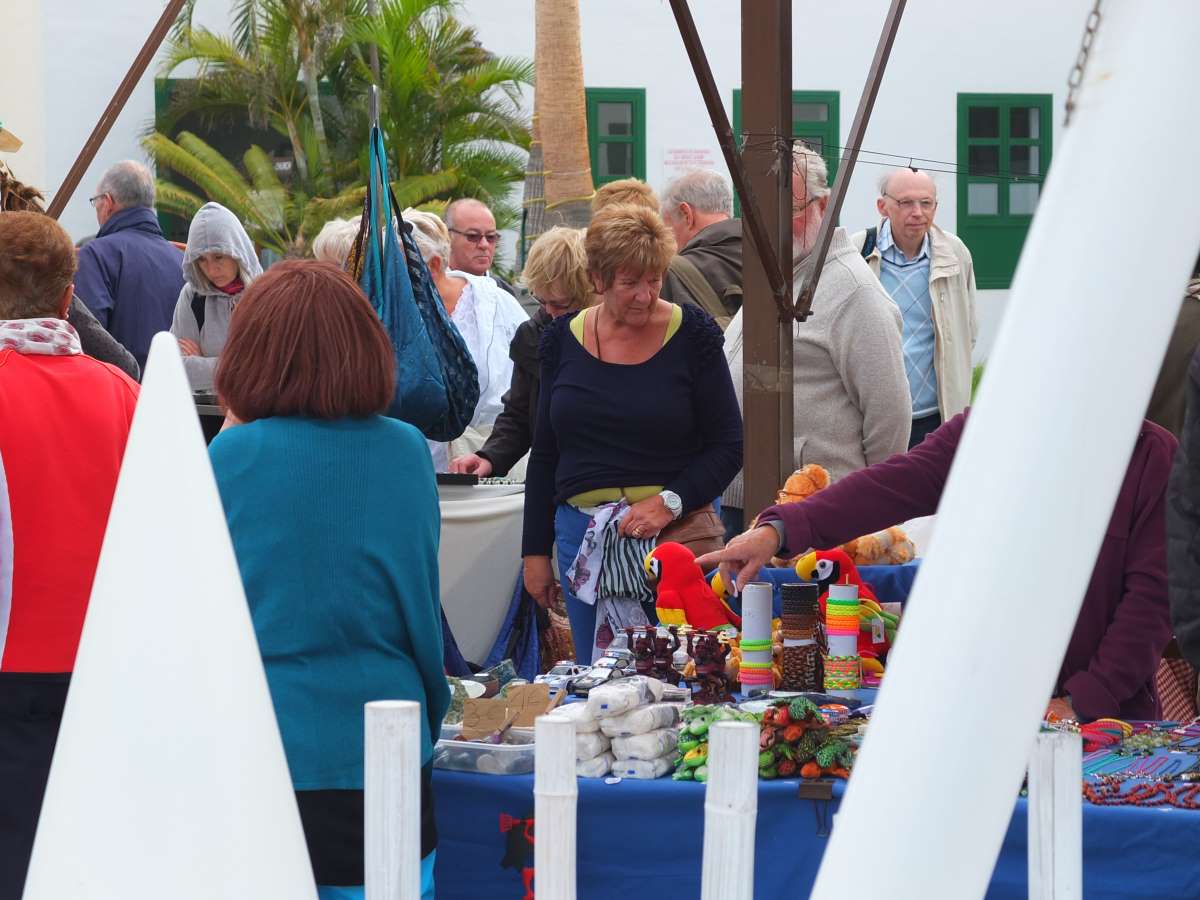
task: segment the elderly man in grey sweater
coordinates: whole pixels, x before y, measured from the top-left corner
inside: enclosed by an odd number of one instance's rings
[[[851,242],[844,228],[835,228],[807,323],[794,323],[794,467],[816,462],[827,469],[834,480],[906,450],[912,416],[901,342],[901,314]],[[795,265],[794,290],[797,295],[813,263],[810,257],[828,202],[827,166],[821,156],[799,142],[793,152],[793,256]],[[742,308],[730,323],[725,335],[726,354],[740,404],[742,400]],[[743,528],[743,484],[741,472],[722,496],[722,515],[729,536]]]

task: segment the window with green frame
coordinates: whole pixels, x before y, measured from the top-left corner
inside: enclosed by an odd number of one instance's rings
[[[977,285],[981,288],[1008,289],[1049,167],[1052,147],[1051,94],[962,94],[957,99],[957,232],[972,252]]]
[[[586,88],[586,101],[589,150],[594,185],[598,186],[619,179],[634,177],[644,180],[646,171],[645,88]]]
[[[800,138],[812,149],[823,156],[827,165],[830,185],[835,177],[840,159],[839,114],[839,93],[835,91],[792,91],[792,133],[794,137]],[[742,129],[742,101],[740,89],[735,89],[733,95],[733,128],[735,136],[740,144]],[[740,214],[735,207],[735,214]]]

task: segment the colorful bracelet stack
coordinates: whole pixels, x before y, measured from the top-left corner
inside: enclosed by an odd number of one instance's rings
[[[770,690],[775,686],[772,671],[772,643],[771,638],[773,603],[773,587],[768,583],[756,582],[746,586],[742,596],[742,627],[740,647],[742,652],[739,673],[739,680],[744,693],[763,690]]]
[[[858,652],[859,617],[858,612],[859,603],[857,585],[830,585],[826,601],[826,631],[828,642],[828,655],[824,660],[824,687],[826,691],[849,691],[858,689],[862,680]]]
[[[816,639],[819,605],[819,587],[810,583],[790,583],[781,587],[782,605],[781,630],[783,639],[781,688],[790,691],[818,691],[822,689],[821,655]]]

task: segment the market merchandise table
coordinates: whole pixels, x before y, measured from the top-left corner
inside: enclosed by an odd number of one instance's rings
[[[705,788],[701,785],[667,778],[650,781],[625,780],[611,786],[602,779],[579,779],[578,838],[578,897],[582,900],[611,900],[615,897],[651,897],[696,898],[700,893]],[[533,866],[532,846],[524,840],[526,820],[533,819],[533,776],[491,776],[434,770],[435,805],[440,836],[436,867],[437,895],[442,900],[526,897],[522,869]],[[1083,804],[1084,894],[1090,900],[1138,897],[1200,897],[1200,812],[1173,808],[1099,807]],[[833,804],[797,799],[797,779],[759,782],[755,896],[763,900],[806,896],[814,881],[843,785],[837,782]],[[1026,851],[1026,801],[1018,798],[987,894],[989,898],[1027,898]],[[885,836],[861,835],[863,895],[887,896],[887,873],[872,870],[870,846]]]

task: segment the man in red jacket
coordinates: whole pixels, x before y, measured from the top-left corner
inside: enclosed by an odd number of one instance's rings
[[[0,898],[20,897],[91,586],[138,393],[137,384],[115,367],[82,354],[77,334],[64,318],[72,297],[76,263],[73,242],[53,219],[31,211],[0,214],[0,799]]]
[[[1155,719],[1161,714],[1153,677],[1171,634],[1166,578],[1165,491],[1177,442],[1167,430],[1144,420],[1059,674],[1049,709],[1062,717],[1089,720],[1104,717]],[[935,513],[969,413],[959,413],[910,451],[853,473],[801,503],[770,507],[759,516],[757,527],[733,539],[724,550],[704,556],[697,561],[706,567],[719,563],[727,585],[735,574],[739,591],[773,555],[791,556],[812,548],[830,548],[897,523]]]

